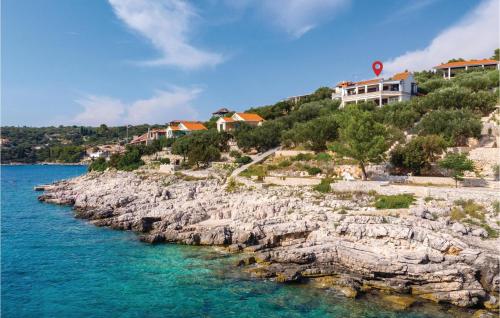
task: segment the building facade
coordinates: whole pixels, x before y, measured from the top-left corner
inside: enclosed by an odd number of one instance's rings
[[[449,79],[453,78],[456,74],[471,70],[482,69],[500,69],[499,66],[500,65],[499,61],[491,59],[484,59],[480,60],[458,61],[446,63],[434,67],[435,72],[442,73],[444,79]]]
[[[332,99],[341,100],[341,108],[348,104],[371,101],[380,106],[395,102],[408,100],[417,94],[417,86],[412,73],[405,71],[406,72],[399,73],[388,79],[379,78],[357,82],[342,82],[336,85],[334,93],[332,93]]]

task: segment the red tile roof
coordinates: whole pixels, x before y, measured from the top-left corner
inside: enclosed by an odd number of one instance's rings
[[[236,113],[236,115],[238,115],[240,117],[245,121],[255,122],[259,122],[264,120],[262,117],[257,114],[251,113]]]
[[[409,76],[411,73],[408,71],[403,71],[405,72],[398,73],[394,75],[393,75],[391,79],[394,80],[406,80]]]
[[[130,143],[132,144],[144,142],[147,140],[147,133],[144,134],[139,136],[133,139]]]
[[[182,124],[190,131],[207,130],[207,129],[203,124],[199,122],[187,121],[180,121],[181,125]]]
[[[233,118],[229,117],[222,117],[220,118],[226,122],[235,122],[235,120]]]
[[[445,63],[443,63],[443,64],[433,67],[437,69],[448,68],[458,67],[473,66],[486,64],[487,65],[495,64],[499,64],[499,61],[491,59],[480,59],[482,60],[477,60],[461,61]]]

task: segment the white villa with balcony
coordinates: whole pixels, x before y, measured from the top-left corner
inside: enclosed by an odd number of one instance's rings
[[[405,71],[406,72],[399,73],[388,79],[379,78],[357,82],[341,82],[335,87],[335,91],[332,95],[332,99],[337,99],[341,100],[341,107],[343,107],[347,104],[370,101],[374,102],[379,106],[385,105],[394,102],[409,100],[410,99],[417,94],[417,86],[412,73]]]

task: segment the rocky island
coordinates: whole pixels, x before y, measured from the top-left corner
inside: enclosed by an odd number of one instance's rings
[[[307,282],[338,290],[350,297],[373,291],[381,291],[389,300],[406,307],[419,300],[428,300],[460,306],[498,311],[498,290],[500,286],[498,240],[482,227],[472,222],[453,221],[452,213],[468,213],[464,201],[482,207],[481,218],[486,224],[499,221],[492,205],[496,196],[479,195],[464,188],[437,190],[432,197],[418,197],[410,208],[384,210],[373,207],[373,197],[382,194],[393,194],[399,191],[392,186],[382,186],[371,190],[361,182],[351,190],[356,183],[332,184],[334,191],[324,194],[307,187],[265,185],[251,180],[227,180],[220,176],[198,179],[179,174],[164,175],[156,173],[138,172],[106,171],[94,172],[47,186],[39,201],[73,206],[77,217],[87,219],[94,225],[138,232],[141,240],[151,243],[177,243],[195,245],[225,246],[230,252],[241,253],[241,260],[238,265],[255,277],[271,279],[284,283]],[[456,197],[462,198],[462,202],[452,199]]]

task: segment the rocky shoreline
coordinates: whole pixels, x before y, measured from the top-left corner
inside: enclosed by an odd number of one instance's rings
[[[406,308],[419,299],[498,312],[498,292],[500,285],[498,246],[499,239],[484,239],[482,230],[457,222],[451,222],[449,215],[454,203],[443,200],[418,200],[410,209],[376,210],[371,205],[373,193],[351,192],[336,192],[324,195],[303,187],[261,187],[250,183],[229,185],[221,178],[194,180],[180,176],[110,171],[102,173],[91,173],[45,187],[45,193],[39,197],[40,201],[73,206],[77,217],[87,219],[95,225],[138,232],[142,241],[153,243],[169,242],[182,244],[223,246],[232,252],[243,252],[239,265],[254,276],[289,283],[309,282],[338,290],[350,298],[374,290],[389,294],[387,299]]]

